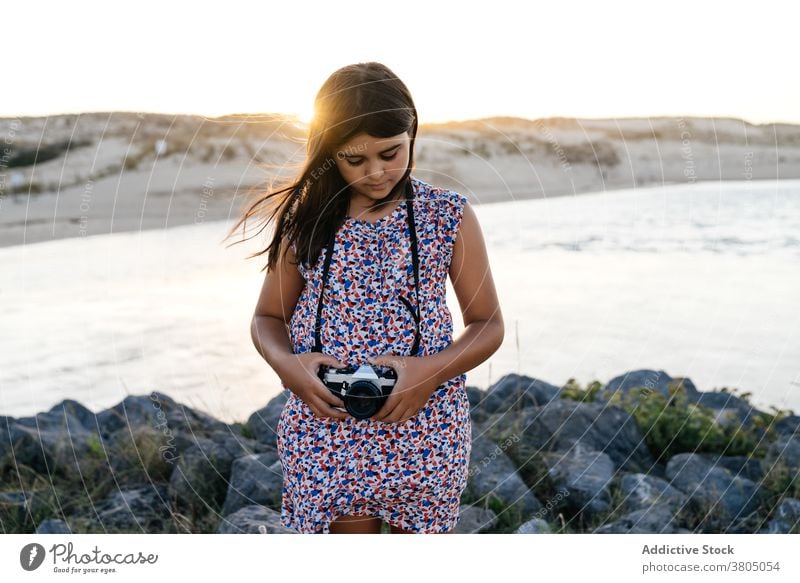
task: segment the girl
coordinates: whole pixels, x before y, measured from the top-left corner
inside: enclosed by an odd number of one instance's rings
[[[284,474],[281,520],[284,525],[304,533],[380,533],[385,520],[392,533],[451,533],[457,522],[460,497],[466,485],[471,443],[471,423],[464,373],[485,361],[503,343],[504,327],[480,227],[472,208],[461,194],[432,186],[412,176],[418,119],[415,106],[406,86],[385,66],[372,62],[346,66],[332,73],[317,94],[307,142],[307,158],[296,180],[253,203],[233,229],[260,212],[259,206],[271,199],[276,227],[270,246],[251,257],[268,252],[267,271],[250,329],[256,349],[280,377],[289,394],[277,426],[278,449]],[[361,420],[342,410],[344,403],[316,376],[321,368],[365,365],[393,368],[398,378],[387,400],[374,416]],[[445,300],[448,274],[457,295],[466,330],[453,342],[451,317]]]

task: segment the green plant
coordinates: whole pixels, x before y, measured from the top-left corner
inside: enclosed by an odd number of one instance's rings
[[[626,499],[626,495],[621,489],[621,481],[619,476],[615,476],[612,481],[609,488],[610,499],[609,508],[607,511],[599,513],[590,517],[587,521],[585,532],[592,532],[601,526],[612,523],[616,521],[626,514],[626,510],[624,504]]]
[[[508,505],[491,492],[475,505],[491,510],[496,516],[496,521],[493,527],[492,527],[485,532],[496,533],[512,533],[518,529],[524,521],[521,511],[516,505]]]
[[[730,456],[739,455],[757,457],[764,457],[768,440],[772,435],[771,430],[775,415],[755,414],[754,418],[762,417],[751,424],[741,424],[735,418],[726,423],[719,423],[713,410],[707,407],[689,402],[684,385],[680,380],[668,385],[669,397],[645,387],[634,388],[625,394],[619,391],[611,396],[610,403],[619,406],[630,413],[643,433],[648,446],[659,462],[663,462],[678,453],[687,452],[720,454]],[[769,428],[765,439],[763,427]]]
[[[242,437],[249,439],[255,439],[255,435],[249,425],[237,422],[235,425],[239,428],[239,431]]]
[[[603,384],[597,380],[590,382],[585,389],[572,377],[567,382],[561,389],[560,397],[563,399],[569,399],[580,402],[594,402],[596,395],[603,389]]]
[[[766,468],[766,472],[761,482],[762,488],[762,497],[764,501],[764,505],[771,515],[785,498],[800,498],[800,476],[787,465],[784,460],[780,458]]]

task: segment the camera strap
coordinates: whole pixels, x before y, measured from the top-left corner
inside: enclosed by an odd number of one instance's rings
[[[407,298],[401,295],[399,299],[407,306],[411,313],[416,325],[415,339],[411,352],[411,356],[418,355],[421,340],[420,329],[419,290],[419,262],[413,206],[413,187],[409,178],[406,183],[405,193],[407,216],[411,240],[412,261],[414,272],[417,306],[416,311]],[[323,299],[335,242],[336,229],[334,229],[327,246],[320,293],[318,304],[314,331],[315,339],[314,352],[322,352],[322,346],[320,338],[321,318],[323,303]]]

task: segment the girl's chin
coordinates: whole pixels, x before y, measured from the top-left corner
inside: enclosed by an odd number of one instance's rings
[[[375,200],[379,200],[386,197],[391,191],[394,188],[395,184],[387,181],[385,184],[378,188],[374,188],[367,185],[364,185],[359,188],[360,192],[364,195]]]

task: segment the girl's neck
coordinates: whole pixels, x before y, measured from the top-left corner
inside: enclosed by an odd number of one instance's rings
[[[377,220],[392,213],[397,206],[402,203],[405,197],[402,192],[393,199],[391,197],[396,191],[390,192],[374,211],[370,211],[370,207],[377,201],[355,194],[351,191],[347,216],[362,219]]]

